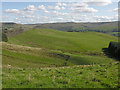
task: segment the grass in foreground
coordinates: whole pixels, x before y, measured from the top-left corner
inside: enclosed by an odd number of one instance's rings
[[[118,87],[118,62],[104,56],[102,57],[98,55],[97,56],[93,56],[81,54],[76,54],[64,53],[60,51],[49,50],[45,52],[40,48],[34,48],[23,46],[16,45],[5,43],[3,43],[3,75],[2,73],[3,79],[2,77],[3,80],[2,85],[3,83],[3,88],[114,88]],[[71,55],[68,63],[67,66],[64,66],[65,59],[64,58],[59,56],[51,55],[52,52],[59,54]],[[43,56],[44,54],[44,58]]]
[[[85,65],[81,66],[73,66],[57,68],[38,68],[34,69],[30,68],[20,68],[14,67],[14,68],[9,66],[5,68],[3,68],[3,80],[2,85],[3,83],[3,88],[39,88],[117,88],[118,86],[118,62],[114,62],[114,63],[103,64],[99,65],[89,66]]]

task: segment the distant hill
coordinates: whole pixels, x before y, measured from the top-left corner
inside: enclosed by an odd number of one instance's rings
[[[49,28],[58,30],[67,31],[92,31],[105,32],[109,32],[113,31],[114,32],[118,32],[118,22],[105,22],[91,23],[77,23],[70,22],[66,23],[54,23],[40,24],[36,24],[36,26],[32,28]]]
[[[77,32],[92,31],[97,32],[106,33],[110,35],[117,36],[118,37],[119,36],[120,38],[120,34],[118,34],[118,22],[117,21],[115,22],[100,22],[86,23],[75,23],[71,22],[63,23],[52,23],[42,24],[38,24],[34,25],[33,29],[34,28],[48,28],[62,31],[73,32]]]
[[[53,29],[62,31],[73,32],[80,32],[91,31],[105,33],[109,34],[114,36],[120,36],[120,35],[118,35],[118,23],[117,21],[115,22],[95,22],[89,23],[91,22],[85,23],[75,23],[71,22],[61,23],[53,23],[37,24],[23,24],[9,23],[5,22],[7,23],[3,23],[3,29],[21,29],[21,28],[25,30],[25,31],[31,29],[41,28],[42,30],[42,28]]]

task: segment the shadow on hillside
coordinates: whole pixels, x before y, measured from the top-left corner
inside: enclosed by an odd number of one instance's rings
[[[108,48],[102,48],[102,50],[106,56],[109,56],[107,57],[112,58],[118,61],[120,61],[120,59],[117,57],[113,55],[112,54],[109,50]]]

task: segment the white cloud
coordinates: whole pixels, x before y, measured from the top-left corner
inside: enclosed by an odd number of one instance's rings
[[[117,15],[119,14],[115,15],[112,17],[112,20],[117,21],[118,21],[118,20],[120,17]]]
[[[7,13],[17,13],[21,12],[17,9],[8,9],[3,12]]]
[[[58,6],[48,6],[49,9],[54,10],[59,10],[62,9]]]
[[[39,5],[41,6],[37,6],[39,7],[36,9],[41,10],[45,13],[49,13],[49,12],[44,5]]]
[[[107,5],[112,3],[112,1],[110,0],[86,0],[85,3],[87,3],[89,5],[102,6]]]
[[[120,9],[116,8],[111,11],[115,12],[119,12],[117,11]]]
[[[113,21],[114,19],[114,17],[102,16],[93,16],[94,19],[96,19],[96,21],[102,21],[100,22],[107,21]]]
[[[81,8],[84,7],[88,7],[88,4],[82,2],[80,3],[73,3],[68,5],[71,7],[77,7]]]
[[[59,13],[57,11],[53,11],[54,15],[55,14]]]
[[[70,13],[62,12],[54,11],[50,14],[52,15],[56,16],[54,15],[63,16],[68,16],[69,14]]]
[[[18,20],[18,18],[15,18],[15,20]]]
[[[61,6],[48,6],[49,9],[54,10],[64,10],[66,8],[64,6],[60,7]]]
[[[86,7],[84,8],[71,8],[71,10],[75,13],[95,13],[99,11],[93,8],[90,8]]]
[[[45,10],[44,13],[49,13],[49,11]]]
[[[64,13],[59,13],[59,15],[64,16],[68,16],[70,14],[68,13],[62,12]]]
[[[9,21],[9,18],[11,17],[7,16],[3,16],[0,18],[1,20],[0,21],[4,21],[5,22]]]
[[[57,6],[67,6],[67,4],[63,3],[56,3]]]
[[[41,16],[41,18],[48,19],[50,18],[46,16]]]
[[[22,10],[26,11],[32,11],[36,10],[35,6],[34,5],[30,5],[28,6]]]
[[[66,7],[61,7],[61,10],[64,10],[65,8]]]
[[[32,15],[32,16],[36,13],[33,11],[20,11],[19,15],[24,15],[24,16],[28,15]]]
[[[62,4],[63,6],[67,6],[67,4],[63,3]]]
[[[56,18],[59,20],[63,20],[63,18]]]
[[[46,9],[44,5],[40,5],[39,7],[38,5],[38,10],[46,10]]]
[[[30,15],[26,15],[21,17],[25,18],[34,18],[36,16]]]
[[[61,6],[63,4],[61,3],[56,3],[56,5]]]
[[[33,5],[29,5],[29,6],[23,9],[24,10],[12,9],[8,9],[4,10],[5,13],[9,13],[16,14],[20,16],[21,15],[31,15],[35,14],[34,11],[35,10],[36,10],[34,6]]]
[[[13,19],[15,22],[28,23],[40,23],[57,22],[72,22],[70,21],[77,22],[86,22],[99,21],[103,22],[101,21],[114,21],[118,19],[118,16],[117,15],[113,16],[111,15],[113,14],[109,15],[112,17],[107,16],[104,16],[104,12],[103,11],[103,16],[94,16],[95,13],[99,11],[98,10],[94,8],[93,9],[91,5],[100,5],[98,6],[107,5],[111,3],[109,2],[110,3],[106,2],[111,0],[103,0],[105,1],[101,0],[96,1],[94,0],[87,0],[87,2],[75,3],[68,4],[64,3],[55,3],[56,6],[50,6],[40,5],[35,7],[34,5],[29,5],[20,10],[16,9],[7,9],[3,12],[5,12],[11,17],[6,20],[12,21]],[[117,12],[118,8],[116,8],[110,11],[113,13],[114,12]],[[13,16],[11,16],[11,13],[12,13]],[[8,14],[9,12],[10,14]],[[102,2],[99,2],[100,1]]]
[[[89,6],[85,3],[73,3],[68,6],[72,7],[69,9],[71,10],[75,13],[94,13],[99,11],[93,8],[87,7]]]
[[[113,12],[119,13],[120,12],[120,8],[115,8],[111,10],[107,10],[112,13]]]

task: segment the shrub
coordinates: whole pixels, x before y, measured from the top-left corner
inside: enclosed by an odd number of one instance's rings
[[[120,43],[116,42],[110,42],[109,47],[108,48],[110,53],[114,56],[118,58],[120,58]]]
[[[7,35],[4,33],[2,33],[2,41],[7,42],[8,40]]]

